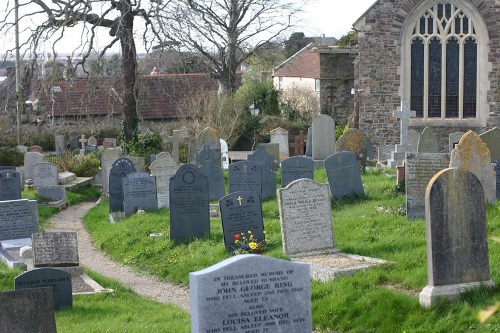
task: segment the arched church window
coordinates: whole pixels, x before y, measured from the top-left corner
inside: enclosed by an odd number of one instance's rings
[[[410,27],[411,33],[409,40],[410,45],[408,49],[411,53],[409,70],[410,82],[410,109],[416,111],[417,118],[430,119],[455,119],[476,118],[478,106],[478,38],[474,20],[465,13],[460,7],[453,3],[438,2],[431,5],[425,11]]]

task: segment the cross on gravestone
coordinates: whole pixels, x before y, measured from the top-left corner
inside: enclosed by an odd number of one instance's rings
[[[294,139],[294,143],[290,144],[290,147],[294,149],[294,151],[293,155],[295,156],[304,155],[304,146],[305,144],[304,133],[301,129],[298,136],[297,134]]]
[[[400,133],[400,144],[402,145],[406,145],[407,143],[408,133],[409,119],[412,117],[416,117],[416,111],[413,111],[409,110],[408,102],[406,101],[401,101],[401,103],[400,110],[394,111],[393,112],[393,117],[399,118],[401,120]]]
[[[79,138],[79,140],[80,144],[81,142],[81,147],[82,147],[80,151],[80,155],[85,155],[85,145],[88,140],[85,137],[85,135],[82,135],[80,140]]]
[[[183,143],[187,137],[187,135],[181,130],[173,130],[173,132],[172,136],[168,136],[165,141],[172,144],[172,153],[171,151],[172,156],[177,163],[179,162],[179,145]]]

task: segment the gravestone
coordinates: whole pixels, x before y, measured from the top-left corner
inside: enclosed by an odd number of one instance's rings
[[[87,144],[85,148],[85,154],[87,155],[93,153],[95,153],[97,150],[97,145],[89,144]]]
[[[105,138],[103,142],[103,145],[104,149],[112,148],[116,148],[116,138]]]
[[[367,160],[373,161],[375,158],[374,147],[372,142],[369,137],[365,134],[365,139],[367,146]]]
[[[65,143],[65,139],[64,135],[56,135],[55,138],[55,149],[56,155],[60,158],[62,158],[65,154],[66,147]]]
[[[313,131],[312,127],[309,127],[307,133],[306,151],[305,152],[306,157],[308,157],[312,158],[312,135]]]
[[[149,173],[137,172],[128,174],[126,177],[122,178],[123,200],[124,212],[126,218],[139,210],[145,210],[154,211],[158,210],[156,177],[149,174]]]
[[[41,146],[37,145],[33,145],[29,147],[29,152],[32,152],[43,153],[43,148]]]
[[[79,266],[79,259],[77,241],[77,236],[76,232],[50,232],[38,233],[39,232],[31,234],[33,250],[33,267],[58,267]]]
[[[101,158],[101,170],[103,182],[103,192],[107,197],[109,194],[109,172],[113,163],[119,158],[120,158],[122,153],[120,148],[110,148],[103,151]]]
[[[417,152],[420,153],[439,153],[437,138],[436,134],[432,131],[431,127],[426,126],[420,135],[419,138]]]
[[[210,148],[214,150],[215,154],[215,163],[221,167],[221,152],[220,139],[215,129],[208,127],[204,128],[199,134],[196,139],[195,152],[194,150],[193,160],[195,160],[197,153],[202,149],[203,145],[208,144]]]
[[[73,151],[77,149],[80,149],[80,146],[79,141],[80,137],[78,133],[74,131],[71,131],[69,134],[69,140],[70,150]]]
[[[408,130],[407,135],[407,143],[409,147],[410,145],[410,152],[417,152],[418,148],[418,144],[420,137],[420,133],[414,130]]]
[[[144,158],[142,157],[127,156],[127,160],[128,158],[132,163],[133,164],[135,169],[136,169],[136,172],[146,172],[146,166]]]
[[[255,151],[250,155],[248,155],[248,161],[252,161],[258,163],[262,165],[261,172],[261,199],[264,200],[270,198],[276,197],[276,187],[277,175],[272,169],[273,164],[274,160],[273,156],[266,151],[264,146],[259,145]]]
[[[179,150],[180,145],[184,143],[188,137],[188,136],[184,131],[180,130],[173,130],[173,132],[172,136],[168,136],[165,140],[166,143],[170,143],[172,146],[171,154],[174,159],[175,163],[179,163],[180,159],[179,153],[180,149]]]
[[[430,182],[427,188],[425,197],[426,215],[427,261],[428,283],[419,296],[420,304],[424,306],[431,306],[440,297],[455,299],[465,290],[483,285],[492,287],[493,283],[490,279],[484,193],[480,182],[474,174],[465,170],[449,168],[439,172]]]
[[[34,168],[35,164],[42,162],[44,158],[43,154],[35,152],[26,152],[24,156],[24,166],[23,170],[24,174],[26,180],[31,179],[29,180],[33,180],[34,176]]]
[[[312,157],[314,161],[323,161],[329,156],[335,153],[335,123],[332,117],[328,115],[324,114],[319,115],[315,116],[312,122]]]
[[[190,273],[189,277],[191,313],[191,332],[312,332],[310,281],[310,272],[309,265],[305,263],[287,261],[265,256],[248,254],[235,256],[203,270]]]
[[[52,186],[58,185],[58,169],[57,165],[49,162],[41,162],[34,165],[33,187],[36,188]]]
[[[225,195],[224,180],[224,173],[222,168],[218,165],[214,164],[216,158],[215,153],[208,144],[204,144],[202,148],[197,155],[197,160],[201,165],[199,169],[206,177],[208,182],[209,194],[209,200],[218,200]]]
[[[226,141],[222,139],[220,139],[221,150],[222,164],[223,169],[227,170],[229,166],[229,158],[228,154],[229,150],[228,145]]]
[[[264,146],[259,145],[256,150],[251,153],[253,154],[248,155],[247,161],[253,161],[260,164],[265,168],[271,169],[273,164],[274,158],[272,155],[267,152]]]
[[[93,136],[92,136],[88,138],[87,144],[90,145],[97,146],[97,139]]]
[[[109,174],[109,207],[110,217],[111,221],[117,221],[122,219],[121,213],[124,213],[123,199],[124,201],[122,183],[122,178],[126,177],[130,173],[136,172],[135,168],[131,161],[127,158],[118,158],[112,165]]]
[[[309,158],[302,156],[294,156],[286,159],[281,162],[281,187],[286,187],[290,183],[295,180],[303,178],[314,179],[314,162]]]
[[[38,212],[36,200],[20,199],[21,200],[0,201],[0,241],[7,240],[30,238],[32,233],[39,232]]]
[[[21,199],[21,173],[15,170],[2,170],[0,173],[0,201],[12,200],[16,200]]]
[[[305,141],[308,141],[304,138],[304,134],[302,130],[299,130],[299,135],[295,135],[294,140],[294,142],[289,144],[289,147],[293,149],[292,157],[293,156],[301,156],[305,155]]]
[[[265,239],[263,222],[261,201],[258,193],[242,192],[234,192],[220,199],[219,203],[221,215],[225,247],[229,252],[233,252],[240,246],[235,243],[235,235],[243,233],[246,235],[250,230],[258,242]]]
[[[262,146],[267,153],[272,157],[272,161],[269,165],[269,168],[274,171],[276,171],[279,167],[280,156],[279,155],[279,145],[276,143],[259,143],[259,145],[257,148]]]
[[[340,137],[336,143],[336,151],[339,152],[343,151],[347,151],[355,153],[356,159],[359,165],[360,171],[364,172],[366,168],[367,154],[367,145],[366,141],[365,136],[362,131],[356,128],[348,128]]]
[[[405,175],[406,195],[406,217],[411,220],[420,218],[425,220],[425,193],[428,183],[434,175],[440,171],[449,167],[450,158],[449,154],[419,153],[406,153]]]
[[[338,252],[334,247],[333,224],[331,212],[331,204],[328,184],[321,184],[309,179],[300,179],[292,182],[285,188],[278,189],[278,203],[283,242],[283,252],[292,255],[302,255]]]
[[[85,138],[85,135],[82,135],[80,139],[78,141],[80,142],[81,146],[80,151],[80,155],[84,155],[86,151],[86,144],[88,141],[89,140]]]
[[[354,195],[364,195],[364,191],[359,169],[355,154],[351,152],[339,152],[332,155],[325,160],[324,163],[332,196],[335,199],[341,199],[345,196]]]
[[[76,175],[74,173],[67,171],[62,172],[58,173],[58,184],[64,185],[76,179]]]
[[[174,176],[179,166],[170,153],[166,152],[162,152],[158,154],[156,160],[152,163],[150,167],[152,175],[156,176],[157,196],[157,202],[158,208],[169,208],[169,186],[170,178]]]
[[[408,101],[401,101],[401,106],[397,111],[393,111],[393,117],[400,119],[400,143],[395,145],[393,148],[390,159],[387,160],[387,167],[393,168],[397,166],[402,164],[402,161],[405,157],[405,152],[412,152],[413,147],[408,142],[408,130],[409,122],[410,118],[416,116],[416,112],[410,110]]]
[[[169,190],[170,222],[170,240],[177,242],[183,242],[191,238],[197,237],[201,237],[210,232],[209,199],[209,195],[208,182],[205,175],[200,172],[197,167],[191,164],[185,164],[179,168],[174,176],[170,180]]]
[[[32,288],[0,293],[0,304],[2,304],[2,311],[0,311],[0,332],[17,333],[57,333],[54,309],[54,302],[52,288]]]
[[[149,158],[149,165],[151,165],[156,159],[158,155],[159,154],[151,154]]]
[[[251,161],[239,161],[229,165],[228,176],[228,181],[229,193],[237,192],[239,191],[262,194],[262,165],[258,163]]]
[[[496,174],[496,196],[497,200],[500,199],[500,160],[497,160],[494,166],[494,170]]]
[[[452,151],[456,146],[461,138],[465,133],[466,132],[455,132],[449,134],[449,153],[451,154]]]
[[[289,157],[289,146],[288,131],[280,127],[271,130],[270,133],[270,142],[273,143],[277,143],[279,148],[279,158],[278,162]]]
[[[380,163],[388,161],[391,157],[391,152],[393,151],[394,147],[393,145],[385,145],[387,146],[382,146],[377,148],[377,161]]]
[[[496,127],[483,133],[479,135],[479,136],[483,142],[483,144],[484,142],[490,151],[491,163],[500,159],[500,128]]]
[[[62,270],[53,268],[42,268],[38,269],[34,269],[17,276],[14,281],[15,290],[21,290],[29,288],[52,288],[52,292],[54,304],[54,309],[57,310],[67,307],[72,307],[72,291],[71,274]]]
[[[38,193],[39,197],[53,201],[61,201],[66,200],[66,193],[65,186],[63,185],[54,185],[56,186],[52,186],[42,187],[38,188]]]
[[[472,131],[469,131],[463,135],[456,147],[451,154],[450,163],[449,167],[454,167],[466,171],[470,171],[478,178],[482,185],[484,190],[484,195],[486,203],[496,203],[496,184],[494,171],[492,170],[491,163],[491,159],[488,148],[477,134]]]

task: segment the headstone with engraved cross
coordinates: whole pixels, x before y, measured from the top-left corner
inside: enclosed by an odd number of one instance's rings
[[[183,131],[179,130],[173,130],[172,132],[172,136],[168,136],[165,141],[168,143],[172,144],[172,149],[171,154],[174,159],[178,164],[179,162],[179,145],[184,143],[187,137]]]
[[[387,166],[393,168],[401,164],[405,157],[405,152],[412,152],[412,146],[408,144],[408,132],[409,122],[410,118],[416,116],[416,112],[409,109],[408,101],[401,101],[401,105],[399,110],[393,112],[393,117],[400,119],[400,143],[395,145],[395,149],[391,153],[391,158],[387,162]]]
[[[262,188],[262,165],[258,163],[251,161],[238,161],[229,165],[228,175],[228,179],[229,193],[237,192],[238,191],[242,191],[261,194]]]
[[[85,147],[88,140],[85,137],[85,135],[84,136],[83,134],[79,140],[80,144],[81,142],[81,146],[80,155],[84,155],[85,153]]]
[[[21,173],[15,170],[0,170],[0,201],[13,200],[17,200],[21,199]]]
[[[293,148],[293,156],[300,156],[304,155],[304,145],[305,147],[304,134],[302,130],[298,133],[300,134],[294,137],[294,142],[290,144],[290,148]]]

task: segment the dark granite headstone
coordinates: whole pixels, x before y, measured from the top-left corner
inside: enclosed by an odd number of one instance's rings
[[[110,169],[109,174],[109,209],[110,213],[119,212],[124,212],[123,199],[122,178],[126,177],[129,173],[137,172],[132,162],[127,158],[119,158],[114,161]]]
[[[225,195],[224,183],[224,179],[223,168],[218,164],[214,164],[216,157],[215,153],[208,144],[204,144],[202,148],[197,155],[197,160],[201,165],[199,169],[206,177],[208,181],[209,191],[209,200],[218,200]]]
[[[494,166],[494,168],[496,175],[496,196],[497,200],[500,199],[500,160],[497,160]]]
[[[58,267],[79,266],[79,260],[77,240],[77,236],[76,232],[46,232],[42,233],[35,233],[31,234],[33,250],[33,267]]]
[[[174,176],[170,178],[169,191],[170,221],[170,240],[178,242],[183,242],[194,237],[201,237],[210,232],[209,197],[208,182],[205,176],[199,171],[197,167],[191,164],[185,164],[179,168]]]
[[[53,268],[41,268],[39,269],[34,269],[17,276],[14,280],[15,290],[20,290],[30,288],[41,288],[48,287],[52,288],[54,304],[54,309],[58,310],[64,307],[72,307],[72,291],[71,274],[62,270]]]
[[[229,193],[240,191],[248,192],[253,193],[262,193],[262,165],[252,161],[238,161],[229,165],[228,173]]]
[[[457,298],[460,293],[469,288],[478,286],[482,283],[491,285],[489,264],[484,191],[478,178],[471,172],[453,168],[448,168],[436,174],[429,183],[425,193],[427,250],[428,284],[420,294],[420,305],[429,306],[439,297]]]
[[[0,332],[17,333],[57,333],[55,319],[53,293],[51,288],[31,288],[27,289],[0,293],[0,302],[2,309],[0,312]]]
[[[65,186],[63,185],[58,185],[54,186],[42,187],[38,188],[38,193],[39,197],[50,200],[55,201],[65,200],[66,198],[66,193]]]
[[[295,156],[286,159],[281,162],[281,187],[286,187],[290,183],[295,180],[303,178],[314,179],[314,163],[312,159],[301,156]]]
[[[273,171],[274,161],[274,157],[267,152],[264,146],[259,146],[251,155],[248,155],[248,160],[255,162],[262,165],[261,172],[261,199],[264,200],[270,198],[276,197],[276,186],[277,174]]]
[[[225,245],[228,252],[232,252],[239,247],[235,242],[235,234],[244,233],[247,237],[247,232],[251,231],[257,241],[261,241],[265,239],[264,234],[264,227],[263,222],[261,201],[258,193],[242,192],[234,192],[224,197],[219,201]]]
[[[4,201],[0,201],[0,240],[6,240],[26,238],[30,238],[32,233],[40,232],[39,231],[37,200],[19,199],[21,200]]]
[[[365,134],[365,138],[367,146],[367,160],[373,161],[374,159],[375,161],[375,156],[374,147],[372,142],[370,138]]]
[[[15,170],[2,170],[0,173],[0,201],[12,200],[16,200],[21,199],[21,173]]]
[[[333,199],[342,199],[342,197],[352,195],[354,194],[363,195],[364,193],[363,185],[361,180],[359,168],[354,152],[338,152],[328,157],[324,162],[325,167]]]
[[[251,161],[261,164],[264,170],[264,168],[272,169],[272,165],[274,161],[274,157],[266,151],[265,146],[259,145],[255,151],[252,154],[248,155],[248,160]]]
[[[156,177],[152,176],[148,173],[131,173],[122,179],[122,184],[124,201],[123,201],[125,217],[128,217],[140,209],[154,211],[158,210],[156,179]]]
[[[69,140],[70,150],[72,151],[76,150],[80,148],[80,144],[79,142],[80,136],[75,132],[73,131],[69,133]]]
[[[191,332],[286,332],[303,333],[312,331],[310,281],[310,273],[309,264],[298,262],[287,261],[260,255],[245,254],[235,256],[203,270],[190,273],[189,277],[191,313]]]

